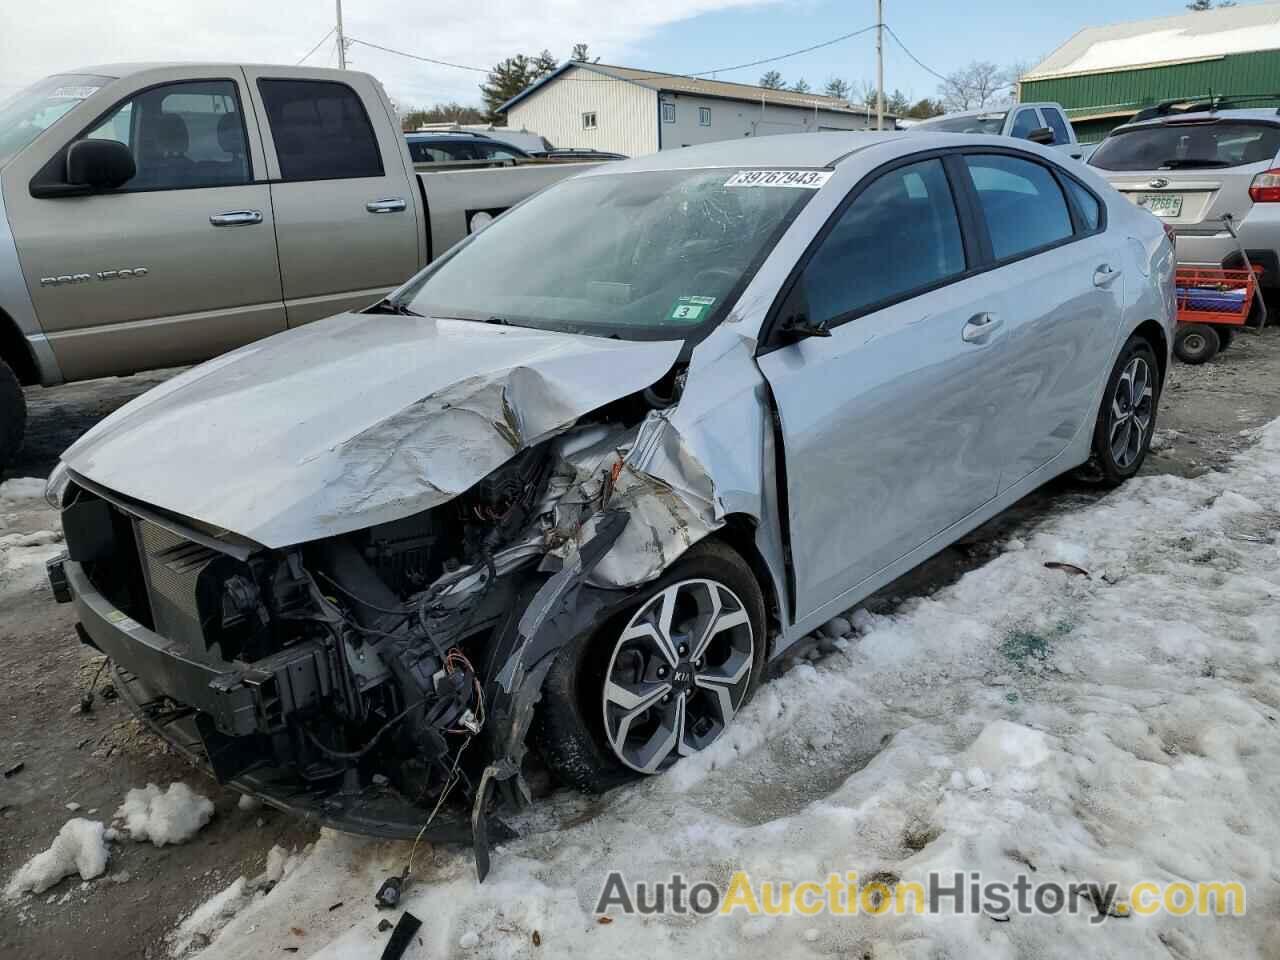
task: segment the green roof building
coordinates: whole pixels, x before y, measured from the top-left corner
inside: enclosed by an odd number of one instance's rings
[[[1057,101],[1065,107],[1081,142],[1097,142],[1144,107],[1168,100],[1202,99],[1212,95],[1280,94],[1280,3],[1271,2],[1223,8],[1168,17],[1083,29],[1019,80],[1019,100],[1026,102]]]

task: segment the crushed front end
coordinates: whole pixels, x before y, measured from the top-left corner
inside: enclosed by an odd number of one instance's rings
[[[488,841],[509,835],[497,814],[528,801],[525,740],[546,672],[560,647],[615,612],[630,594],[615,583],[592,583],[591,572],[620,538],[644,493],[627,458],[648,419],[641,413],[620,419],[602,415],[519,452],[456,499],[414,515],[354,532],[276,550],[140,503],[71,471],[60,497],[68,553],[49,564],[56,597],[77,604],[82,640],[110,657],[120,693],[145,722],[221,781],[288,811],[340,829],[385,837],[474,842],[481,879],[488,868]]]

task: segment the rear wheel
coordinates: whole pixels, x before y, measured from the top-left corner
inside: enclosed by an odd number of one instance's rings
[[[25,432],[27,413],[24,393],[16,375],[6,363],[0,360],[0,475],[21,449]]]
[[[639,774],[656,774],[717,741],[760,682],[765,656],[764,600],[750,567],[733,551],[721,543],[705,542],[694,547],[661,578],[638,593],[635,601],[592,636],[579,639],[561,652],[546,680],[535,744],[558,779],[587,792],[599,792]]]
[[[1219,353],[1220,343],[1218,335],[1213,327],[1203,324],[1185,324],[1179,326],[1175,335],[1173,349],[1176,356],[1181,360],[1189,364],[1203,364]]]
[[[1095,426],[1092,455],[1089,466],[1094,479],[1113,485],[1121,483],[1137,473],[1145,459],[1155,425],[1160,391],[1159,368],[1154,351],[1145,339],[1135,336],[1127,341],[1110,375]]]

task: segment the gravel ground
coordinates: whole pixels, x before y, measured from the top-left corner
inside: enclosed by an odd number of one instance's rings
[[[46,584],[31,577],[16,589],[0,589],[0,640],[4,669],[0,673],[0,767],[24,762],[22,772],[0,780],[0,883],[36,851],[44,849],[68,817],[67,803],[80,803],[79,815],[110,816],[130,788],[182,779],[216,802],[214,821],[186,845],[160,848],[132,843],[114,845],[108,874],[92,883],[66,881],[48,894],[11,904],[0,901],[0,955],[42,960],[80,957],[90,948],[98,960],[165,956],[164,936],[193,907],[240,875],[262,872],[266,851],[274,844],[297,848],[314,838],[314,832],[271,810],[239,811],[236,796],[186,766],[130,720],[123,705],[99,695],[91,712],[82,715],[76,708],[101,662],[77,643],[70,607],[55,605]],[[1280,331],[1272,329],[1258,336],[1240,335],[1226,353],[1202,368],[1176,364],[1162,402],[1156,446],[1143,472],[1194,476],[1218,469],[1246,443],[1241,433],[1280,416]],[[28,445],[8,476],[43,477],[61,451],[94,422],[165,378],[165,373],[155,373],[28,392],[32,428]],[[1032,528],[1050,508],[1090,502],[1100,494],[1065,478],[1050,484],[872,598],[869,607],[892,607],[900,598],[933,591],[989,559],[1014,528]],[[38,500],[0,517],[0,535],[56,529],[56,516]]]

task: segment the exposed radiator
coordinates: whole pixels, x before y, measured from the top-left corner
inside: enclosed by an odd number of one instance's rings
[[[205,640],[200,622],[197,599],[197,584],[201,572],[220,555],[216,551],[183,538],[149,521],[136,519],[135,526],[156,632],[193,650],[205,650]]]

